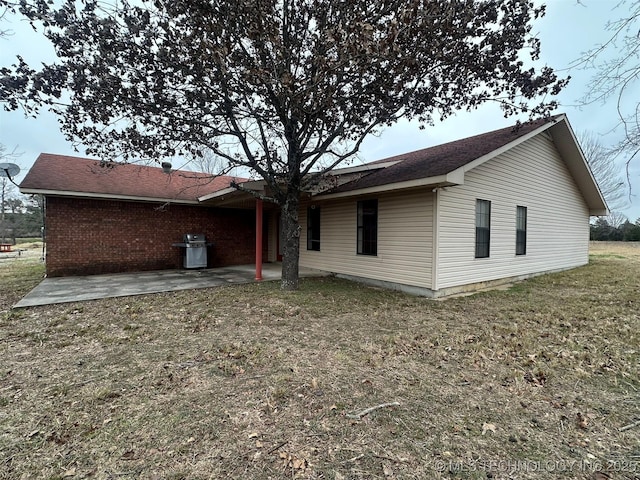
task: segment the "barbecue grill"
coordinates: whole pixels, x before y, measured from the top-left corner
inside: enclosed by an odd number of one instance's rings
[[[188,233],[183,236],[183,243],[178,243],[172,244],[172,246],[184,248],[183,263],[183,268],[207,268],[207,247],[212,244],[206,242],[206,238],[204,234],[198,233],[199,234]]]

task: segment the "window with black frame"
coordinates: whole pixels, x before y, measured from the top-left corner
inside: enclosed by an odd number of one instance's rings
[[[363,255],[377,255],[377,239],[378,199],[372,200],[358,201],[357,208],[357,253]]]
[[[517,206],[516,219],[516,255],[525,255],[526,253],[527,222],[527,207],[521,206]]]
[[[485,258],[489,257],[490,249],[490,227],[491,207],[491,203],[490,201],[478,199],[476,203],[476,231],[475,254],[475,258]]]
[[[320,207],[315,205],[308,207],[307,212],[307,250],[320,251]]]

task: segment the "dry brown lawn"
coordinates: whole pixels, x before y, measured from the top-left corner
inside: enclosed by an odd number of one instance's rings
[[[520,283],[510,289],[436,302],[329,278],[304,281],[298,293],[283,293],[275,282],[14,310],[8,307],[40,280],[42,266],[35,262],[0,264],[0,479],[100,479],[264,479],[295,478],[324,479],[639,479],[640,471],[640,248],[618,244],[594,246],[589,266]]]

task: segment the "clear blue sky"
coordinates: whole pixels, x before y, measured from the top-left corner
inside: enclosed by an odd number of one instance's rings
[[[615,8],[619,1],[601,0],[548,0],[547,15],[533,26],[542,43],[542,53],[540,64],[546,64],[565,74],[571,73],[572,81],[559,97],[562,105],[557,112],[566,113],[575,132],[591,131],[600,136],[602,145],[613,145],[621,139],[622,131],[614,129],[618,122],[615,98],[606,103],[578,107],[578,101],[585,92],[592,72],[576,70],[569,72],[562,71],[582,53],[608,38],[605,26],[607,19],[617,19],[626,13],[624,8]],[[486,106],[472,112],[462,112],[425,130],[419,130],[417,123],[401,122],[364,142],[357,161],[371,161],[508,126],[515,122],[515,118],[505,119],[496,106]],[[25,173],[41,152],[83,156],[85,152],[82,147],[76,152],[72,144],[66,141],[60,132],[56,118],[51,114],[45,112],[37,118],[24,118],[22,113],[0,111],[0,143],[11,149],[17,146],[22,155],[18,161]],[[14,34],[7,39],[0,40],[0,65],[10,65],[18,53],[35,66],[41,61],[51,61],[54,57],[53,51],[46,40],[32,31],[26,22],[12,18],[10,23],[5,21],[0,28],[13,30]],[[630,173],[633,197],[622,212],[632,221],[640,217],[640,158],[634,161]],[[630,96],[636,104],[640,98],[640,81]],[[624,159],[620,157],[618,166],[621,176],[625,176]]]

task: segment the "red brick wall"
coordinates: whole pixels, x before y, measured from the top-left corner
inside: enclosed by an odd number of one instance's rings
[[[208,267],[214,267],[255,263],[255,211],[231,209],[218,209],[173,204],[164,206],[150,203],[54,197],[47,197],[46,209],[47,271],[48,276],[84,275],[93,274],[182,268],[182,249],[170,245],[182,241],[184,233],[204,233],[209,241],[215,244],[208,249]],[[263,255],[266,259],[266,235]]]

